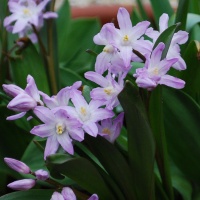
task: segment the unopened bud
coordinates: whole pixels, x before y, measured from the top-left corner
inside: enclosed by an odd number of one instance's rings
[[[4,158],[5,163],[11,168],[16,171],[20,173],[29,174],[30,172],[30,168],[24,163],[15,159],[9,158]]]
[[[46,171],[42,169],[35,171],[36,178],[39,180],[45,181],[45,180],[49,178],[49,173]]]
[[[15,181],[7,185],[7,187],[8,187],[15,190],[28,190],[35,186],[36,181],[32,179],[24,179],[16,181]]]

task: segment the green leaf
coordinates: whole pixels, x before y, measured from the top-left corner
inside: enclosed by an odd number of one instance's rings
[[[27,48],[23,50],[21,55],[18,57],[14,59],[10,59],[11,69],[12,77],[15,83],[19,86],[23,88],[25,88],[25,87],[27,83],[26,79],[29,74],[33,76],[37,85],[38,89],[48,94],[49,94],[48,80],[47,79],[46,72],[44,68],[43,62],[35,47],[32,43],[30,43]]]
[[[160,1],[156,0],[150,0],[154,15],[154,18],[156,22],[158,28],[159,24],[159,20],[160,16],[164,13],[166,13],[170,16],[172,15],[174,11],[173,10],[169,2],[169,0],[164,0]]]
[[[94,67],[94,63],[96,59],[95,57],[87,53],[86,52],[87,48],[95,51],[96,46],[93,42],[93,38],[98,32],[100,28],[100,26],[99,22],[95,19],[74,19],[76,20],[72,20],[70,25],[69,32],[66,36],[64,40],[66,45],[63,47],[62,51],[63,53],[61,57],[60,56],[60,61],[64,63],[64,68],[69,68],[74,71],[78,72],[82,72],[87,71]]]
[[[168,152],[167,148],[165,132],[164,125],[163,105],[162,96],[162,86],[157,86],[157,88],[153,90],[150,97],[149,108],[149,114],[150,122],[155,139],[156,145],[156,160],[160,174],[162,180],[163,188],[170,200],[171,199],[172,200],[174,195],[173,193],[171,176],[169,164]]]
[[[97,158],[100,162],[101,164],[107,172],[116,183],[121,190],[122,194],[123,193],[127,200],[130,199],[136,199],[133,197],[135,197],[132,178],[133,179],[130,169],[126,161],[120,152],[109,142],[104,138],[100,136],[99,135],[96,139],[88,135],[86,135],[84,142],[88,148]]]
[[[179,23],[179,22],[181,23],[179,27],[177,28],[180,30],[185,30],[186,28],[186,23],[188,11],[189,4],[190,0],[179,0],[178,8],[177,11],[176,16],[175,23]]]
[[[162,32],[156,41],[153,48],[154,50],[160,42],[163,42],[165,45],[165,49],[163,51],[161,59],[164,59],[166,57],[168,50],[170,46],[171,41],[175,31],[179,24],[174,24],[176,25],[173,25],[167,28],[166,30]]]
[[[195,26],[193,25],[197,25],[195,24],[200,23],[200,15],[191,13],[188,13],[186,26],[186,30],[189,31]]]
[[[78,81],[82,81],[82,84],[85,85],[90,85],[88,84],[89,82],[77,73],[74,71],[70,69],[61,67],[60,70],[61,85],[62,87],[71,86],[73,83],[74,85],[74,82]]]
[[[148,20],[148,15],[146,13],[146,9],[145,11],[144,4],[143,5],[142,0],[136,0],[137,2],[138,7],[140,14],[142,18],[143,19],[139,21],[145,20]]]
[[[56,19],[58,43],[59,57],[60,61],[64,59],[62,58],[65,57],[65,50],[68,46],[68,43],[66,41],[66,36],[67,36],[69,32],[70,20],[70,10],[69,1],[67,0],[65,0],[61,7],[60,8],[57,13],[58,13],[58,18]]]
[[[155,150],[155,146],[152,132],[148,122],[146,111],[140,96],[137,88],[129,82],[127,81],[125,86],[122,92],[120,93],[119,98],[121,104],[124,110],[125,114],[126,123],[128,136],[128,153],[131,169],[134,179],[133,187],[136,192],[137,200],[142,199],[140,200],[149,199],[154,199],[154,175],[153,170],[154,164]]]
[[[197,41],[192,41],[187,47],[187,48],[183,57],[183,58],[185,61],[188,69],[180,73],[182,79],[186,82],[185,88],[183,90],[193,97],[199,104],[200,102],[200,78],[199,80],[200,74],[200,43]]]
[[[54,191],[52,190],[33,189],[31,190],[25,191],[13,192],[9,194],[3,195],[5,196],[0,197],[0,200],[37,200],[35,199],[40,200],[49,200],[51,197]]]
[[[99,199],[112,199],[114,200],[114,198],[108,189],[102,177],[99,173],[98,171],[92,163],[88,160],[84,158],[70,158],[66,155],[62,155],[62,158],[60,155],[54,154],[56,155],[49,156],[47,159],[47,166],[51,166],[50,167],[52,171],[57,171],[57,173],[64,175],[72,179],[73,180],[80,186],[92,194],[95,193],[101,198]]]
[[[192,181],[196,181],[200,184],[200,172],[199,174],[200,165],[199,160],[196,158],[200,157],[200,134],[199,136],[200,125],[199,121],[200,117],[200,108],[190,96],[179,90],[172,89],[167,87],[163,89],[164,115],[165,129],[169,153],[173,161],[176,165],[188,179]]]

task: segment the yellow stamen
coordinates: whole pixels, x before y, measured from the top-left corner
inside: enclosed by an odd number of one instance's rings
[[[81,114],[85,116],[87,115],[87,112],[85,108],[83,107],[81,107],[80,110]]]
[[[128,41],[129,40],[128,35],[125,35],[123,39],[123,41]]]
[[[102,133],[110,135],[111,133],[111,132],[108,128],[104,128],[102,131]]]
[[[156,67],[153,71],[154,76],[155,75],[158,75],[159,73],[158,67],[157,69]]]
[[[64,130],[64,127],[61,125],[57,125],[56,127],[56,131],[58,135],[59,135],[63,134]]]
[[[23,9],[23,14],[26,15],[30,15],[30,10],[26,8]]]
[[[112,93],[112,89],[104,89],[104,92],[108,95],[110,95]]]

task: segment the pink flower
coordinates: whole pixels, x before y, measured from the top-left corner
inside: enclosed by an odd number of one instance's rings
[[[72,143],[72,138],[76,140],[81,141],[84,139],[84,133],[81,127],[81,123],[76,119],[71,117],[67,112],[66,110],[62,109],[57,109],[54,111],[42,106],[39,106],[34,109],[34,112],[39,119],[45,123],[34,127],[30,132],[33,134],[43,138],[48,137],[45,149],[44,158],[45,160],[47,156],[55,153],[60,145],[62,146],[64,150],[70,154],[74,154],[74,151]]]
[[[163,51],[165,47],[164,43],[159,43],[157,47],[153,50],[151,57],[148,57],[145,63],[145,64],[144,68],[138,68],[133,76],[136,78],[136,82],[139,87],[146,88],[149,90],[151,90],[157,86],[159,84],[163,84],[173,88],[180,89],[184,87],[185,83],[183,80],[174,77],[166,74],[169,70],[172,65],[178,61],[178,58],[167,59],[161,60],[161,56]]]

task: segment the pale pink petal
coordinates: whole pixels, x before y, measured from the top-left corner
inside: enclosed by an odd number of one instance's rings
[[[97,123],[91,122],[83,125],[83,129],[84,129],[86,133],[94,137],[96,137],[98,133],[98,128],[96,124]]]
[[[70,154],[74,154],[74,150],[73,148],[72,141],[67,133],[63,133],[63,134],[57,136],[57,139],[60,144],[63,148],[64,150]]]
[[[158,83],[161,84],[163,84],[173,88],[180,89],[184,88],[185,84],[185,81],[182,80],[178,78],[168,75],[164,75],[164,77],[163,75]]]
[[[50,135],[56,134],[55,128],[55,124],[53,127],[53,125],[51,126],[44,124],[36,126],[30,131],[30,133],[38,136],[42,138],[52,136]]]
[[[161,42],[161,44],[160,42],[157,46],[153,51],[151,57],[151,62],[150,60],[151,65],[149,67],[151,68],[156,67],[159,63],[161,59],[161,56],[163,52],[164,47],[165,49],[165,44]]]
[[[28,23],[28,21],[24,19],[18,19],[14,25],[12,33],[14,33],[12,34],[18,33],[24,30]]]
[[[44,155],[44,159],[46,160],[46,157],[52,154],[56,153],[57,150],[59,146],[59,142],[57,140],[57,136],[55,135],[51,135],[53,136],[48,137],[46,144]]]
[[[50,123],[54,123],[55,119],[55,117],[52,111],[49,109],[43,106],[38,106],[33,110],[35,114],[39,119],[45,123],[50,124]]]
[[[130,19],[130,16],[129,12],[125,9],[126,8],[120,7],[117,14],[117,18],[120,29],[128,30],[132,28],[132,23]]]
[[[108,85],[109,84],[107,79],[105,78],[100,74],[96,72],[90,71],[88,72],[87,72],[84,74],[85,78],[89,80],[94,82],[102,87],[107,87]]]
[[[21,113],[7,117],[6,120],[16,120],[23,117],[26,113],[27,112],[21,112]]]
[[[24,179],[16,181],[15,181],[7,185],[7,187],[8,187],[15,190],[28,190],[35,186],[36,181],[32,179]]]
[[[159,29],[160,33],[161,33],[168,28],[168,22],[169,18],[168,14],[164,13],[165,14],[162,14],[159,20]]]

